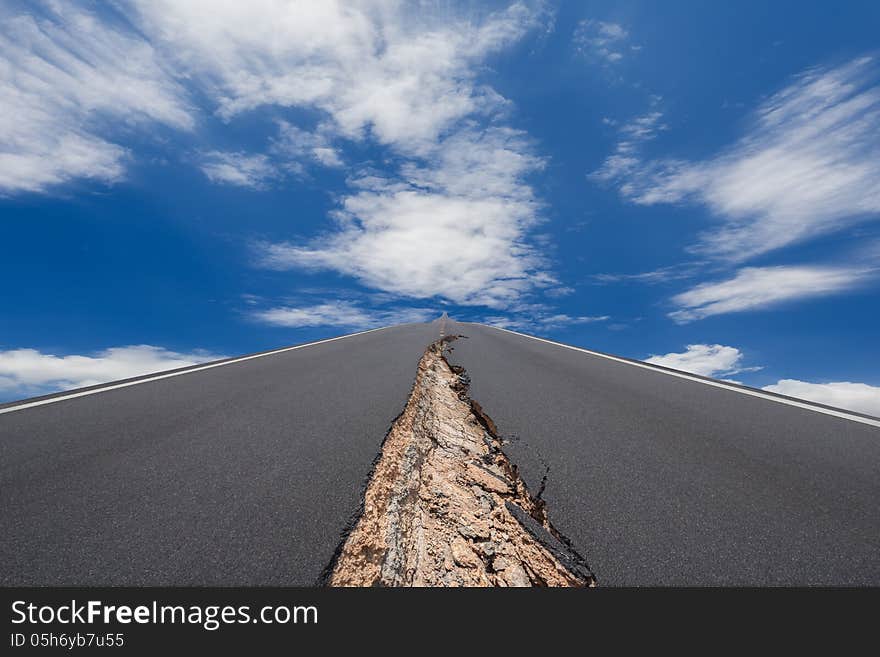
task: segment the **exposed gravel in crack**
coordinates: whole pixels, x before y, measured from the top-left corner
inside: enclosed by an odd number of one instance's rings
[[[450,367],[442,352],[454,335],[430,345],[419,364],[416,381],[404,411],[393,423],[364,494],[363,512],[344,541],[331,566],[328,583],[333,586],[592,586],[596,582],[586,562],[550,524],[543,501],[532,496],[501,448],[494,422],[467,395],[467,377],[461,369]]]

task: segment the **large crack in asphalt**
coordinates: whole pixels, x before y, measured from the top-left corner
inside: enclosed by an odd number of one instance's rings
[[[361,509],[325,572],[324,582],[332,586],[547,586],[586,587],[595,585],[595,578],[586,561],[550,523],[544,501],[530,493],[514,465],[504,453],[495,423],[468,394],[468,377],[462,368],[449,365],[443,352],[457,336],[447,336],[429,346],[419,363],[416,379],[405,408],[390,427],[365,489]]]

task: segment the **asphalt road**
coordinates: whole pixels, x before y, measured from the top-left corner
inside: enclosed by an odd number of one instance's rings
[[[552,522],[575,543],[595,571],[599,585],[880,585],[880,429],[874,426],[756,397],[558,346],[481,325],[459,323],[449,329],[469,337],[455,342],[451,362],[464,366],[472,380],[471,393],[509,441],[506,449],[534,491],[548,475],[544,495]]]
[[[471,391],[508,441],[506,449],[534,491],[547,474],[545,493],[552,521],[589,560],[601,585],[681,585],[880,584],[880,428],[581,352],[480,325],[440,321],[389,328],[201,370],[32,407],[0,405],[0,585],[311,585],[330,559],[351,514],[356,511],[366,477],[388,427],[405,404],[423,349],[443,332],[469,336],[453,343],[452,362],[465,366],[472,380]]]
[[[422,352],[439,334],[439,322],[398,326],[209,369],[0,414],[0,585],[312,585],[330,560],[349,518],[358,508],[363,484],[389,425],[406,403]]]

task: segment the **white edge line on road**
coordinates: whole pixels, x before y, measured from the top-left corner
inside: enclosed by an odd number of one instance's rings
[[[880,427],[880,420],[822,407],[816,406],[806,401],[802,402],[794,400],[783,398],[719,381],[704,379],[684,372],[674,371],[656,367],[650,364],[638,362],[553,341],[495,326],[483,325],[491,328],[534,340],[633,366],[676,377],[698,382],[707,385],[733,391],[742,394],[761,398],[774,402],[788,405],[874,426]]]
[[[23,403],[0,409],[0,414],[8,413],[53,403],[100,393],[159,380],[188,374],[259,358],[336,341],[385,329],[391,327],[381,327],[355,333],[279,349],[218,362],[211,363],[201,366],[196,366],[182,371],[156,374],[156,375],[116,384],[112,384],[89,390],[56,396],[52,398]]]

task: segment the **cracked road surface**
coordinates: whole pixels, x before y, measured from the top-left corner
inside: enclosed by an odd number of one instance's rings
[[[475,407],[467,395],[467,383],[461,371],[454,371],[444,357],[444,347],[456,337],[450,336],[429,346],[419,364],[418,374],[405,410],[394,422],[366,489],[362,513],[336,557],[327,582],[335,586],[420,586],[585,587],[595,583],[587,563],[553,527],[544,504],[527,489],[514,466],[506,457],[490,423]]]
[[[363,484],[389,426],[406,402],[421,355],[439,335],[439,322],[394,327],[264,357],[0,415],[0,585],[313,585],[328,563],[361,496]]]
[[[518,466],[528,486],[534,491],[550,466],[544,497],[555,526],[586,555],[600,585],[880,585],[880,428],[782,404],[580,352],[481,325],[450,322],[449,330],[469,337],[457,340],[449,362],[465,367],[471,379],[470,394],[494,420],[502,437],[510,440],[503,449]]]

